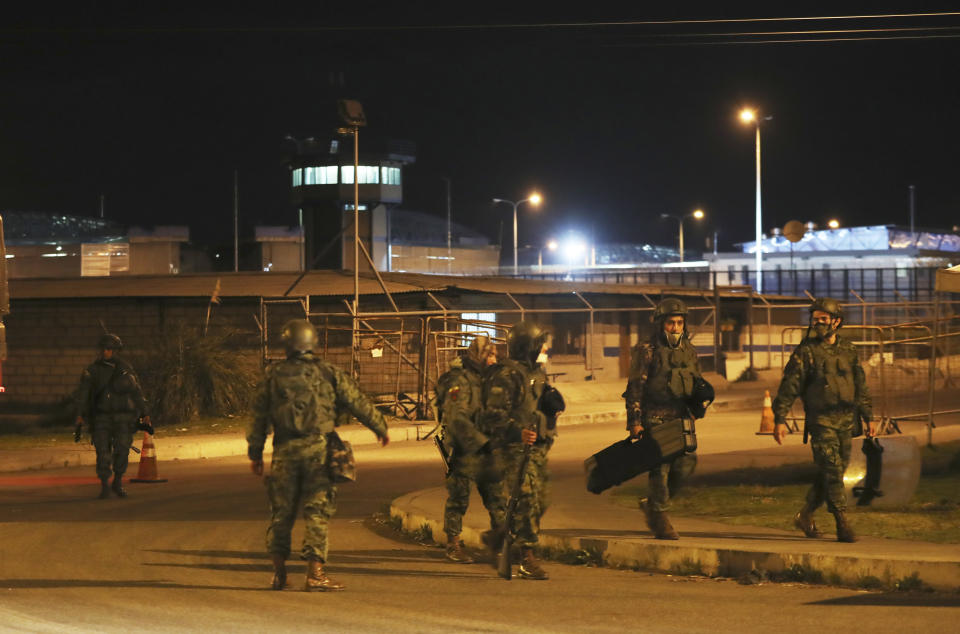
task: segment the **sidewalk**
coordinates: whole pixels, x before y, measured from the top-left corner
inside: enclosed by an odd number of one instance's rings
[[[670,516],[681,537],[680,541],[656,541],[647,529],[641,511],[616,505],[608,498],[610,490],[599,496],[586,492],[583,478],[567,476],[552,480],[552,504],[542,523],[541,546],[550,550],[572,552],[585,551],[610,566],[683,575],[698,574],[710,576],[740,577],[751,572],[755,578],[766,578],[764,574],[803,573],[806,579],[818,576],[828,583],[856,586],[881,583],[888,588],[915,574],[922,582],[938,590],[960,591],[960,545],[861,537],[857,543],[845,544],[834,541],[832,517],[819,518],[828,535],[822,539],[807,539],[797,531],[729,525],[704,520]],[[443,522],[444,488],[438,487],[409,493],[393,501],[390,515],[401,521],[405,530],[417,531],[429,528],[435,541],[444,544]],[[475,492],[464,520],[463,541],[469,546],[482,552],[481,533],[490,526],[479,496]],[[940,441],[960,438],[960,426],[938,429]],[[809,460],[808,450],[782,453],[782,461]],[[751,451],[761,460],[769,451]]]
[[[563,416],[563,426],[610,422],[624,417],[624,403],[621,397],[626,382],[621,380],[614,382],[559,383],[567,402],[567,409]],[[182,460],[246,455],[247,447],[243,432],[197,435],[170,435],[161,427],[155,437],[158,458],[165,460]],[[4,450],[0,459],[0,472],[47,469],[96,464],[93,446],[85,442],[73,445],[10,450]],[[758,381],[731,385],[717,396],[713,409],[719,411],[758,410],[762,403],[764,389],[771,389],[768,383]],[[419,439],[432,430],[436,424],[433,420],[412,422],[394,419],[390,423],[390,435],[393,442]],[[376,444],[376,438],[370,431],[358,424],[337,428],[342,438],[357,446]],[[269,440],[266,447],[267,455],[273,450]],[[135,437],[135,444],[139,449],[140,438],[139,433]],[[70,434],[69,429],[57,433]],[[131,464],[138,460],[131,455]]]

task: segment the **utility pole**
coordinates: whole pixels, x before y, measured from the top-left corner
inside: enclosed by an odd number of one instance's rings
[[[915,185],[909,185],[909,222],[911,235],[911,239],[913,239],[913,235],[915,231]]]
[[[235,168],[234,173],[234,251],[234,272],[238,272],[238,172]]]
[[[448,177],[444,177],[446,184],[446,199],[447,229],[446,237],[447,245],[447,273],[451,274],[452,258],[452,239],[451,216],[451,179]]]

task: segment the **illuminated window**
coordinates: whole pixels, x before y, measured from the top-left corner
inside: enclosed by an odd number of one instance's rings
[[[380,183],[379,174],[380,169],[376,166],[367,166],[361,165],[359,168],[359,184],[376,184]],[[353,166],[341,166],[342,184],[353,184]]]
[[[461,318],[465,323],[461,324],[461,331],[465,333],[485,333],[492,338],[496,336],[496,329],[483,323],[466,323],[467,322],[496,322],[496,313],[462,313]],[[463,346],[469,345],[469,339],[465,339]]]
[[[293,170],[292,177],[292,186],[297,187],[302,185],[302,180],[303,176],[302,173],[302,169],[298,168],[298,169]]]
[[[337,166],[320,166],[318,167],[309,167],[303,168],[303,180],[302,184],[307,185],[329,185],[337,183]]]
[[[386,185],[400,185],[400,168],[394,167],[382,167],[381,169],[382,175],[381,182]]]

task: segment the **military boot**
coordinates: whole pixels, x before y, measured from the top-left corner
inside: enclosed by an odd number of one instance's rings
[[[286,556],[281,554],[273,553],[272,556],[272,561],[275,574],[274,575],[271,586],[273,590],[282,590],[287,584],[287,573],[285,564]]]
[[[818,538],[822,536],[813,518],[814,509],[806,504],[796,515],[794,519],[794,525],[804,533],[807,538]]]
[[[98,499],[106,499],[110,497],[110,488],[108,479],[101,479],[101,490],[98,496]]]
[[[834,514],[836,522],[837,534],[837,541],[850,543],[857,542],[857,537],[848,522],[844,511],[836,511]]]
[[[114,493],[119,497],[123,498],[127,497],[127,492],[122,486],[122,477],[119,475],[115,475],[111,487]]]
[[[540,565],[539,561],[535,557],[532,548],[524,547],[521,550],[521,561],[518,570],[518,575],[520,578],[534,580],[545,580],[549,579],[549,575]]]
[[[476,562],[464,548],[462,540],[459,536],[452,536],[448,538],[448,543],[445,556],[449,560],[455,563],[469,564]]]
[[[656,539],[667,540],[678,540],[679,536],[673,527],[665,512],[652,510],[649,499],[642,499],[639,504],[644,513],[647,526],[654,535]]]
[[[337,582],[329,578],[324,572],[322,563],[315,560],[308,560],[308,571],[305,583],[305,591],[320,591],[324,592],[329,591],[338,591],[344,589],[344,585]]]

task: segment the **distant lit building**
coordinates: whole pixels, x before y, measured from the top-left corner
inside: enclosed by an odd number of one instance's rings
[[[797,294],[807,290],[814,294],[848,295],[850,289],[865,297],[890,301],[928,297],[933,287],[933,271],[960,262],[960,236],[954,233],[923,230],[913,231],[896,225],[882,225],[816,230],[810,224],[800,241],[792,243],[778,231],[762,240],[763,260],[763,291],[776,294]],[[740,243],[741,252],[703,256],[720,285],[756,284],[755,259],[756,241]]]
[[[180,272],[180,245],[190,239],[188,227],[158,227],[148,230],[137,227],[126,228],[109,220],[62,214],[26,211],[5,211],[1,213],[4,221],[8,274],[11,279],[21,278],[103,276],[139,274],[176,274]]]

